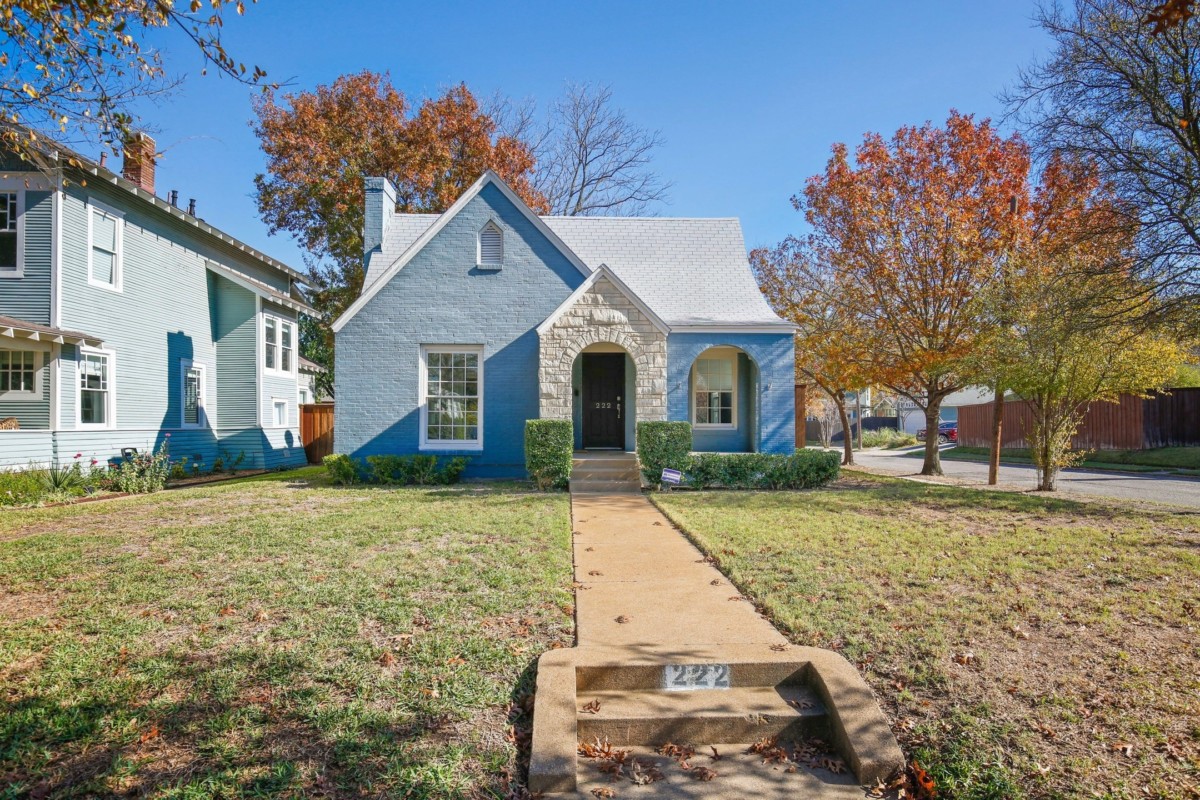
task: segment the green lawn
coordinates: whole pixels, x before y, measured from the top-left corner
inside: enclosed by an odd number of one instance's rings
[[[238,797],[378,797],[441,798],[507,796],[528,738],[533,665],[540,652],[573,643],[569,509],[566,496],[535,494],[519,486],[424,488],[332,488],[312,469],[152,495],[51,509],[0,512],[0,798],[140,796],[183,798]]]
[[[828,489],[794,493],[705,492],[660,494],[655,500],[797,643],[834,648],[856,663],[883,702],[904,749],[937,777],[940,798],[1200,798],[1200,514],[1152,512],[1011,493],[984,492],[879,478],[850,472]]]
[[[1179,472],[1183,474],[1200,474],[1200,447],[1166,447],[1143,450],[1112,451],[1106,450],[1090,451],[1080,466],[1088,468],[1136,471],[1155,471],[1166,470]],[[942,458],[962,460],[987,461],[990,449],[983,447],[973,447],[959,446],[942,451]],[[1002,461],[1018,463],[1032,463],[1029,450],[1004,448],[1001,452]]]

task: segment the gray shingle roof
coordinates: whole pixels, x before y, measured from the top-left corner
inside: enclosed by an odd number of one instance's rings
[[[546,216],[541,219],[592,271],[605,264],[669,326],[694,325],[746,326],[779,324],[783,321],[772,311],[759,290],[749,266],[739,219],[733,218],[678,218],[564,217]],[[374,257],[365,283],[369,285],[439,218],[434,214],[395,214],[390,220],[380,259]]]

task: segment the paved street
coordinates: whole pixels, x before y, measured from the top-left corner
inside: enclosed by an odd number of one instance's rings
[[[1200,479],[1164,475],[1123,473],[1085,470],[1066,470],[1059,478],[1060,493],[1099,496],[1122,500],[1146,501],[1200,509]],[[883,473],[898,475],[915,475],[920,472],[922,451],[904,450],[898,451],[866,450],[855,453],[856,464]],[[956,483],[967,485],[986,485],[988,465],[983,462],[943,459],[942,464],[945,475]],[[1006,465],[1001,466],[1000,482],[1009,487],[1030,490],[1036,487],[1036,474],[1033,465]]]

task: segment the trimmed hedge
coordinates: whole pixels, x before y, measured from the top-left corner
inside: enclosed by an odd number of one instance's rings
[[[643,476],[652,485],[658,485],[661,480],[662,470],[668,468],[686,471],[692,446],[692,429],[690,423],[682,421],[643,421],[636,424],[637,451]]]
[[[701,489],[719,486],[728,489],[805,489],[823,485],[837,478],[840,470],[840,455],[834,452],[802,449],[791,455],[752,453],[700,453],[691,456],[686,470],[689,482],[693,487]]]
[[[351,485],[362,481],[383,485],[444,485],[458,483],[468,463],[468,458],[458,456],[441,463],[436,455],[378,455],[366,456],[366,466],[345,454],[334,454],[324,457],[323,463],[332,481],[340,485]]]
[[[527,472],[541,491],[546,491],[552,488],[564,488],[568,485],[573,462],[574,439],[572,422],[568,420],[546,419],[526,420],[525,429],[525,455]]]

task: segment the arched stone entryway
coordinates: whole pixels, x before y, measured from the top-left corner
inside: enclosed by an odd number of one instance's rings
[[[572,371],[576,360],[587,347],[603,343],[614,345],[627,352],[635,367],[635,412],[637,421],[666,419],[666,392],[667,336],[665,330],[638,307],[637,303],[605,274],[599,274],[568,308],[562,309],[549,325],[539,330],[540,342],[539,384],[540,391],[539,410],[542,418],[571,419],[573,411]]]

